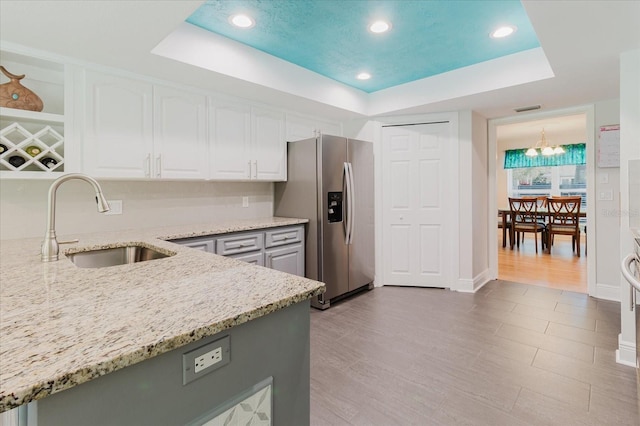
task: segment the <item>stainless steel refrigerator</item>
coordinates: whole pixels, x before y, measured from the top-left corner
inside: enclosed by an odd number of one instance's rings
[[[362,289],[372,288],[374,276],[374,169],[373,143],[341,137],[323,135],[315,138],[288,143],[288,181],[275,184],[274,212],[276,216],[308,218],[310,222],[306,228],[306,277],[326,283],[326,293],[311,300],[312,307],[327,309],[333,301]]]

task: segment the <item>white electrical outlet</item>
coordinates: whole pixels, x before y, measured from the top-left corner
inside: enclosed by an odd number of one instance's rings
[[[242,207],[246,207],[245,208],[249,206],[249,197],[247,196],[243,196],[242,199]]]
[[[121,215],[123,211],[123,201],[121,200],[107,200],[108,204],[109,204],[110,210],[104,213],[107,215]]]
[[[217,364],[218,362],[222,361],[222,347],[219,347],[198,357],[195,360],[194,372],[197,373],[208,368],[213,365]]]
[[[183,380],[183,385],[186,385],[195,380],[211,373],[221,368],[230,363],[231,358],[230,347],[230,337],[228,335],[214,341],[201,346],[183,354],[182,358]]]

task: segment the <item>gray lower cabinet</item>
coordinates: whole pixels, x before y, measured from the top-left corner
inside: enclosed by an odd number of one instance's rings
[[[295,225],[261,230],[255,230],[212,236],[197,237],[180,239],[173,242],[212,253],[229,257],[253,264],[300,276],[305,276],[304,225]]]
[[[227,256],[229,257],[259,266],[265,266],[264,257],[262,251],[257,251],[259,252],[246,253],[231,255]]]
[[[265,260],[265,266],[269,268],[295,275],[304,276],[305,272],[304,267],[305,256],[304,255],[304,247],[302,243],[297,243],[274,248],[266,249],[264,254]]]

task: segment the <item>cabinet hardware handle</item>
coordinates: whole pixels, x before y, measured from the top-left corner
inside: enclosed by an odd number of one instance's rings
[[[156,159],[156,177],[160,178],[161,176],[161,155],[158,155]]]
[[[251,179],[252,175],[252,161],[248,161],[249,169],[248,178]]]
[[[253,177],[257,179],[257,172],[258,168],[257,164],[257,160],[254,161],[255,169],[254,175]]]
[[[145,160],[145,177],[150,177],[151,173],[150,166],[151,168],[150,160],[151,162],[151,155],[149,152]]]

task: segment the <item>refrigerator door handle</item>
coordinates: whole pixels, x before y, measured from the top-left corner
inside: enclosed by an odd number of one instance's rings
[[[343,203],[344,208],[343,221],[343,228],[345,236],[344,241],[347,246],[349,243],[349,232],[350,228],[349,219],[349,215],[350,207],[349,209],[350,195],[349,166],[347,162],[343,162]]]
[[[348,211],[349,223],[349,239],[348,244],[352,244],[353,240],[355,215],[355,197],[356,191],[354,181],[353,170],[353,166],[349,161],[348,165],[349,183],[350,181],[349,190],[348,206],[349,212]]]

